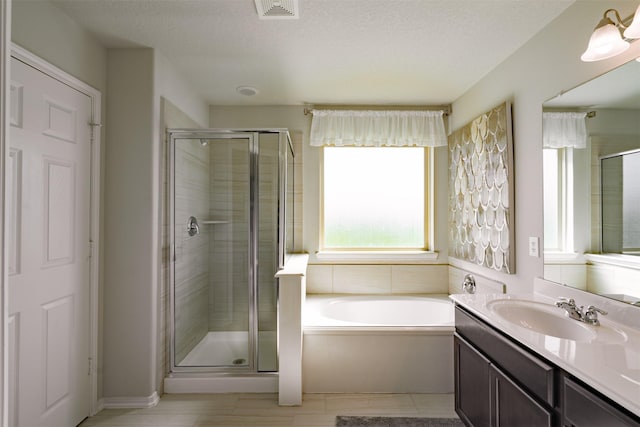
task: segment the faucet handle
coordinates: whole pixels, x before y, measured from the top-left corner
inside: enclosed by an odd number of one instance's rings
[[[589,305],[587,309],[587,313],[599,313],[603,315],[607,315],[608,313],[608,312],[592,305]]]
[[[573,298],[568,299],[564,297],[560,297],[560,300],[556,302],[556,306],[560,307],[563,303],[565,303],[571,306],[576,306],[575,301]]]
[[[592,305],[589,305],[586,312],[583,318],[585,323],[587,323],[595,326],[599,326],[600,324],[599,320],[598,319],[598,313],[605,315],[609,314],[606,311],[596,307]]]

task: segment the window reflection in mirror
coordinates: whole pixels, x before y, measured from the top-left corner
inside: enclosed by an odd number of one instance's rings
[[[550,280],[640,306],[640,212],[640,62],[633,61],[566,92],[542,104],[544,117],[557,113],[590,113],[584,120],[586,135],[583,146],[549,137],[551,128],[547,119],[543,125],[544,237],[544,278]]]

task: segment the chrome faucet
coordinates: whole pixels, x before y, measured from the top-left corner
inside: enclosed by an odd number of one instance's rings
[[[583,320],[583,306],[577,307],[574,299],[569,299],[568,301],[563,299],[563,300],[559,301],[555,303],[556,306],[565,310],[570,318],[581,321]]]
[[[583,306],[577,307],[574,299],[565,300],[564,299],[555,303],[556,306],[565,310],[570,318],[595,326],[599,326],[598,313],[605,315],[607,314],[607,312],[592,305],[588,306],[586,313]]]

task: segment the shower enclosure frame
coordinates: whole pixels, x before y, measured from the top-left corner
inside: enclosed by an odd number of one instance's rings
[[[288,129],[283,128],[231,129],[209,128],[197,129],[173,128],[166,130],[167,140],[167,179],[168,207],[167,212],[169,257],[167,286],[169,339],[169,374],[185,373],[238,374],[273,374],[275,371],[259,371],[258,362],[258,279],[257,275],[258,257],[258,230],[259,198],[258,183],[259,161],[259,135],[264,134],[278,134],[278,220],[278,233],[276,271],[281,269],[284,265],[286,253],[292,252],[292,248],[286,247],[287,238],[286,231],[288,215],[294,216],[294,212],[286,213],[288,174],[294,174],[287,167],[288,156],[296,157]],[[177,139],[243,139],[249,141],[249,201],[250,207],[249,220],[248,293],[249,297],[248,364],[241,366],[226,365],[222,366],[177,366],[175,351],[175,263],[176,259],[175,190],[175,145]],[[276,311],[279,304],[276,284]],[[278,366],[278,347],[276,347],[276,366]]]

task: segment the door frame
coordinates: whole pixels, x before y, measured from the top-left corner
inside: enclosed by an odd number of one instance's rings
[[[101,409],[98,404],[98,363],[99,311],[100,237],[100,198],[101,134],[101,92],[73,76],[23,48],[11,42],[11,57],[21,61],[54,79],[88,96],[91,102],[91,125],[90,184],[90,253],[89,314],[90,320],[89,335],[89,367],[90,399],[89,416],[94,415]],[[6,366],[8,362],[6,343],[5,339],[4,357]],[[4,324],[9,313],[4,313],[3,320]],[[8,143],[4,149],[8,150]],[[7,384],[3,385],[6,391]],[[8,141],[8,128],[6,136]],[[4,285],[9,285],[7,280]],[[4,290],[9,286],[3,286]]]
[[[9,75],[11,28],[11,0],[1,0],[0,5],[0,58],[0,168],[4,173],[0,174],[0,427],[6,427],[8,423],[8,316],[7,308],[8,272],[8,239],[5,238],[8,218],[6,194],[6,175],[9,150],[8,144],[9,124]]]

